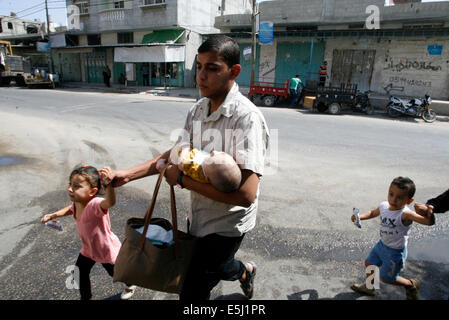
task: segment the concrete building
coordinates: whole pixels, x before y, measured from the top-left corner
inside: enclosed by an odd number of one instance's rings
[[[18,18],[13,12],[11,16],[0,15],[0,39],[7,40],[11,40],[30,37],[30,35],[39,36],[43,31],[45,34],[45,29],[42,29],[44,25],[41,21],[37,20],[32,21]]]
[[[62,73],[65,81],[103,82],[102,72],[106,64],[112,69],[112,81],[117,83],[121,74],[127,75],[128,84],[144,85],[144,74],[149,69],[149,83],[154,86],[165,85],[169,86],[192,87],[194,75],[196,50],[202,41],[202,35],[220,32],[214,26],[216,16],[227,14],[250,13],[249,0],[130,0],[122,1],[100,0],[67,0],[68,24],[68,32],[53,35],[52,42],[56,70]]]
[[[39,44],[45,45],[48,40],[46,36],[46,31],[45,24],[39,20],[28,20],[19,18],[12,12],[10,16],[0,15],[0,40],[5,40],[11,42],[13,54],[28,58],[30,66],[40,68],[43,66],[48,66],[48,61],[49,57],[48,53],[44,52],[38,50]]]
[[[259,3],[260,21],[271,21],[274,27],[272,45],[258,45],[256,64],[256,77],[268,81],[273,78],[282,81],[298,73],[310,83],[317,80],[319,66],[325,59],[328,63],[328,84],[357,83],[360,90],[370,90],[384,94],[391,92],[399,95],[422,96],[427,92],[437,99],[447,99],[449,95],[449,2],[424,3],[413,1],[394,1],[394,5],[385,5],[385,0],[280,0]],[[218,15],[214,25],[221,31],[239,40],[242,50],[250,46],[251,14]],[[242,85],[249,85],[250,64],[248,58],[242,55],[244,69],[239,80]]]

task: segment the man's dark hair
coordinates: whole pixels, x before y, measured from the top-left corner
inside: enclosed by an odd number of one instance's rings
[[[214,52],[218,53],[225,62],[230,68],[236,64],[240,64],[240,49],[237,43],[231,38],[227,36],[223,35],[211,35],[198,49],[198,53]]]
[[[410,178],[406,177],[398,176],[400,177],[396,177],[391,183],[392,185],[396,185],[399,189],[404,190],[406,190],[408,193],[409,199],[413,198],[414,195],[416,191],[416,187],[414,183]]]

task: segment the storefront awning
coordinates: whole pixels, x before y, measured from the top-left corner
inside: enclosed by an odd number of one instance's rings
[[[145,35],[144,36],[142,40],[142,44],[166,44],[164,43],[171,44],[176,43],[182,36],[184,34],[185,30],[181,30],[171,29],[169,30],[156,30],[152,32]]]
[[[185,59],[185,46],[177,45],[158,45],[156,46],[130,47],[116,47],[114,50],[114,62],[121,62],[125,63],[130,62],[183,62]]]

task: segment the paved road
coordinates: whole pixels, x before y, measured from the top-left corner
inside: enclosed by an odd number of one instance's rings
[[[359,296],[348,289],[352,283],[363,279],[363,260],[378,238],[378,221],[365,221],[362,229],[356,229],[349,219],[354,205],[363,210],[372,209],[385,199],[389,183],[397,175],[411,176],[417,185],[416,200],[423,201],[447,189],[449,127],[446,122],[425,123],[416,119],[392,120],[381,116],[345,115],[335,116],[312,113],[306,110],[279,108],[261,108],[268,122],[275,147],[271,152],[271,164],[262,180],[258,225],[245,239],[238,256],[243,260],[255,260],[259,266],[255,299],[282,300],[327,299],[374,299]],[[75,262],[80,246],[74,222],[70,217],[62,219],[65,231],[61,232],[42,226],[38,221],[42,215],[68,204],[65,192],[68,174],[74,166],[87,163],[100,167],[106,165],[116,168],[125,168],[147,160],[171,146],[170,133],[181,127],[192,100],[129,94],[98,93],[63,90],[32,90],[16,88],[0,88],[0,221],[0,299],[78,299],[78,292],[66,288],[66,268]],[[447,253],[449,214],[438,216],[434,227],[414,226],[411,233],[408,260],[403,276],[420,278],[422,282],[421,299],[447,299],[449,292],[449,257]],[[155,176],[118,188],[118,203],[111,212],[112,229],[123,241],[125,220],[133,216],[143,216],[154,186]],[[95,265],[91,275],[94,299],[117,299],[123,285],[119,283],[114,284],[100,265]],[[221,282],[213,292],[214,299],[242,299],[237,282]],[[380,293],[375,299],[404,299],[404,292],[399,288],[382,285]],[[169,295],[139,288],[134,299],[177,299],[177,295]],[[168,189],[162,186],[156,211],[160,215],[168,217]],[[178,209],[182,217],[186,216],[189,195],[187,191],[177,191]],[[181,228],[186,228],[182,218]]]

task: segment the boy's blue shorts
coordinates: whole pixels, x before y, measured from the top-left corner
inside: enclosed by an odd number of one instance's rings
[[[380,240],[371,251],[369,255],[366,260],[370,264],[378,266],[380,269],[380,278],[388,282],[392,282],[396,281],[400,271],[405,266],[405,262],[407,255],[407,251],[406,247],[402,249],[394,249],[387,246],[382,243]]]

